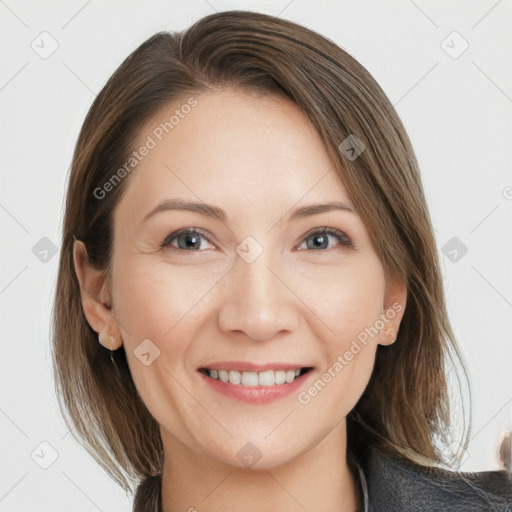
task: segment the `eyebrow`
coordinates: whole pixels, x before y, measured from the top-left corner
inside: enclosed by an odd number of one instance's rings
[[[226,213],[222,208],[212,205],[206,203],[182,200],[183,199],[171,199],[163,201],[159,204],[144,217],[143,221],[145,221],[159,212],[173,210],[182,210],[196,212],[216,219],[225,222],[228,217]],[[335,210],[341,210],[356,213],[353,207],[344,203],[335,201],[330,203],[308,205],[294,209],[288,216],[287,220],[289,221]]]

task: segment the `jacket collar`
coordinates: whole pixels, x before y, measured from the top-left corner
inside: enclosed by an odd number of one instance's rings
[[[364,498],[364,512],[383,510],[393,511],[412,510],[449,510],[453,512],[472,510],[509,510],[512,503],[512,473],[504,471],[490,471],[474,473],[455,471],[447,468],[421,465],[400,456],[387,454],[373,446],[363,460],[357,461]]]

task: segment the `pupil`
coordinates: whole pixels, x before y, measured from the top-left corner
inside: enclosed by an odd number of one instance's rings
[[[314,241],[314,247],[312,248],[327,248],[328,238],[326,235],[313,235],[312,238]]]
[[[200,240],[199,236],[195,235],[185,234],[184,236],[183,234],[185,241],[186,249],[194,248],[198,248],[200,245]]]

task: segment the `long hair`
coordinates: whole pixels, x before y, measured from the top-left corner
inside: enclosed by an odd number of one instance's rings
[[[67,194],[53,322],[53,362],[59,403],[69,426],[89,452],[126,491],[143,479],[160,474],[164,454],[158,424],[143,404],[132,381],[123,347],[114,353],[117,371],[113,371],[109,352],[101,346],[83,314],[79,286],[73,264],[73,244],[76,239],[85,242],[89,264],[108,273],[111,257],[114,211],[131,177],[121,180],[105,198],[96,193],[127,160],[138,131],[163,107],[183,98],[228,87],[263,94],[286,95],[303,111],[321,138],[339,178],[367,228],[372,244],[388,276],[407,284],[407,304],[396,342],[388,347],[378,346],[373,374],[360,400],[347,418],[348,444],[358,453],[373,445],[423,464],[440,464],[443,459],[441,449],[449,433],[450,407],[446,360],[461,360],[447,316],[436,244],[413,149],[400,119],[383,91],[365,68],[334,43],[311,30],[288,21],[253,12],[229,11],[206,16],[181,33],[156,33],[129,55],[98,94],[86,117],[74,151]],[[365,149],[357,159],[346,158],[338,146],[351,134],[365,144]],[[463,449],[467,444],[467,431],[458,442]]]

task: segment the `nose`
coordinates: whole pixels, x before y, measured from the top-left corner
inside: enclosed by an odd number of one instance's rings
[[[234,267],[226,278],[221,291],[222,301],[218,319],[220,328],[226,333],[231,332],[243,333],[254,341],[266,341],[286,332],[293,332],[297,327],[299,319],[299,309],[296,303],[297,299],[293,293],[292,274],[279,267],[274,263],[271,267],[271,262],[265,250],[262,255],[254,262],[248,263],[238,256],[235,261]]]

